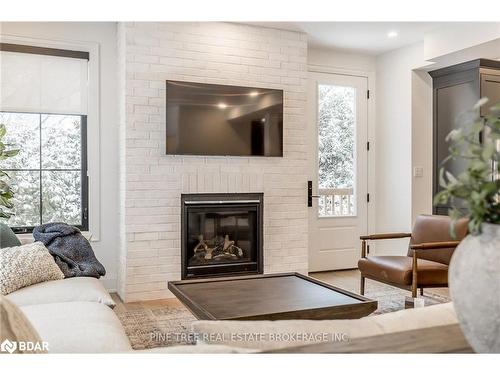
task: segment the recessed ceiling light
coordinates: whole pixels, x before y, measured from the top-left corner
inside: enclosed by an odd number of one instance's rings
[[[398,32],[396,31],[390,31],[387,33],[387,37],[390,38],[394,38],[398,36]]]
[[[256,91],[253,91],[249,93],[249,96],[254,97],[259,95],[260,94]]]
[[[221,102],[221,103],[218,104],[218,106],[220,109],[224,109],[227,108],[227,104]]]

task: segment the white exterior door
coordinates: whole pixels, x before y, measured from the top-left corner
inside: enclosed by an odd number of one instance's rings
[[[360,253],[359,235],[366,234],[368,219],[368,135],[367,77],[321,73],[309,73],[309,120],[308,124],[310,137],[309,165],[314,197],[312,206],[309,210],[309,272],[356,268]]]

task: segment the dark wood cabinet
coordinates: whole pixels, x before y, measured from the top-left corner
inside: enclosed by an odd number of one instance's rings
[[[483,59],[479,59],[429,72],[433,80],[433,196],[441,190],[439,186],[439,171],[442,166],[442,161],[449,155],[449,145],[445,140],[450,131],[458,126],[457,119],[461,113],[473,107],[480,98],[487,97],[491,100],[487,106],[481,109],[481,116],[488,114],[488,107],[493,104],[500,103],[500,61]],[[452,174],[457,175],[465,170],[465,162],[459,160],[447,162],[446,167]],[[450,208],[446,205],[440,205],[433,208],[433,213],[447,215]]]
[[[500,67],[499,70],[495,71],[498,74],[489,74],[486,72],[480,74],[480,81],[481,97],[487,97],[490,99],[490,103],[495,104],[500,103]],[[483,116],[489,113],[487,105],[481,109],[481,115]],[[486,71],[486,69],[483,70]]]

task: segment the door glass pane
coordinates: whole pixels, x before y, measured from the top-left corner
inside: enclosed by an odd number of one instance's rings
[[[318,155],[319,167],[318,194],[320,195],[317,214],[321,217],[342,216],[351,216],[356,214],[356,201],[354,193],[356,176],[356,160],[355,156],[356,134],[356,89],[352,87],[347,87],[325,84],[318,84]]]

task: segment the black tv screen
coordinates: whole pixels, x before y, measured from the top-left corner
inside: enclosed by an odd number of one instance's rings
[[[283,156],[283,90],[173,81],[168,80],[166,84],[166,153],[178,155],[212,155],[235,156]]]

